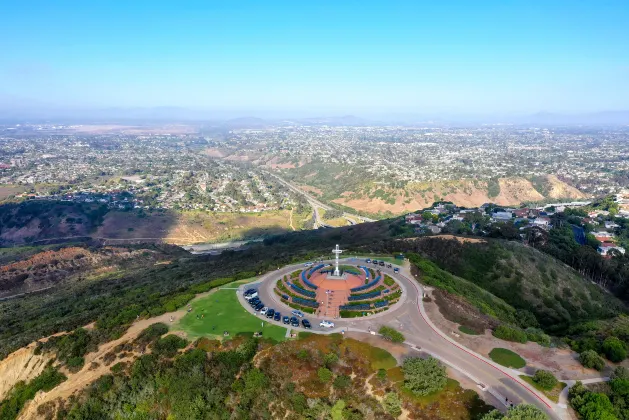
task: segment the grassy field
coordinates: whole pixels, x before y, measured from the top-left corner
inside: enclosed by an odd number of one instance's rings
[[[185,331],[189,338],[209,337],[222,338],[224,331],[228,331],[231,338],[238,334],[251,334],[258,331],[262,331],[263,337],[279,341],[284,340],[286,332],[285,328],[270,324],[267,320],[255,316],[249,313],[238,301],[236,294],[233,290],[219,290],[206,297],[191,303],[193,311],[185,315],[173,329]],[[198,320],[197,315],[206,315]],[[264,327],[260,326],[264,320]]]
[[[510,350],[502,348],[495,348],[488,354],[493,361],[506,367],[516,368],[516,369],[524,367],[526,365],[526,361],[516,353]]]
[[[536,389],[541,392],[546,396],[553,402],[558,403],[559,399],[560,392],[568,385],[564,382],[560,382],[551,390],[546,390],[542,388],[536,383],[534,382],[532,377],[524,375],[520,375],[520,378],[531,385]]]

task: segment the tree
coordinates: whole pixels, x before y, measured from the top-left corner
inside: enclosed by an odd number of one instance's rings
[[[535,372],[532,380],[542,388],[546,390],[552,390],[556,386],[558,382],[554,375],[550,371],[544,370],[539,370]]]
[[[521,404],[509,409],[503,420],[548,420],[548,416],[538,408],[532,405],[526,404]]]
[[[627,358],[627,351],[625,343],[616,337],[610,336],[603,341],[602,349],[608,359],[613,362],[618,363]]]
[[[404,361],[402,368],[404,374],[405,386],[415,394],[424,396],[440,390],[444,388],[447,382],[446,369],[437,359],[431,357],[427,359],[415,358],[409,358]]]
[[[385,395],[383,399],[383,406],[386,412],[390,414],[395,417],[397,417],[402,413],[401,406],[401,402],[398,394],[394,392],[390,392]]]
[[[579,355],[579,361],[584,367],[591,368],[601,371],[605,366],[605,361],[593,350],[586,350]]]

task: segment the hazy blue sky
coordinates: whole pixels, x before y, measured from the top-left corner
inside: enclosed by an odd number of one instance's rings
[[[536,112],[542,110],[568,112],[629,109],[629,1],[533,1],[337,1],[172,1],[23,1],[3,1],[0,30],[0,100],[90,107],[113,106],[173,106],[246,109],[303,109],[357,112],[362,110],[424,112]]]

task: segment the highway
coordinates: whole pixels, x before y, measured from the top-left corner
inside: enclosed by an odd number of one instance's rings
[[[332,320],[335,324],[334,330],[326,330],[318,325],[323,318],[307,314],[313,325],[312,332],[323,333],[340,332],[341,330],[366,332],[377,331],[383,325],[388,325],[402,332],[406,338],[405,343],[439,359],[446,364],[462,373],[479,385],[478,392],[489,392],[498,400],[516,404],[525,403],[534,405],[541,409],[553,419],[569,418],[565,409],[550,401],[546,397],[518,378],[522,372],[504,367],[464,347],[449,336],[447,332],[440,331],[429,319],[423,307],[423,287],[416,281],[411,279],[410,271],[403,268],[401,274],[395,274],[392,269],[378,268],[396,279],[403,289],[403,298],[389,310],[363,319],[357,318]],[[242,287],[256,287],[263,302],[268,306],[281,311],[283,315],[292,312],[291,308],[283,304],[273,290],[276,280],[284,275],[303,268],[303,264],[295,264],[266,274],[256,282]],[[355,264],[365,259],[345,258],[341,262]],[[239,298],[246,309],[255,313],[240,295]],[[324,262],[332,264],[332,259]]]
[[[313,216],[315,224],[315,229],[321,227],[332,227],[332,226],[325,224],[321,218],[318,211],[319,208],[326,210],[332,210],[333,207],[323,203],[315,198],[311,195],[273,173],[264,171],[269,175],[274,177],[282,184],[294,192],[303,196],[308,202],[313,209]],[[346,212],[344,212],[343,217],[347,220],[349,224],[355,224],[355,220],[359,220],[363,222],[373,222],[376,220]]]

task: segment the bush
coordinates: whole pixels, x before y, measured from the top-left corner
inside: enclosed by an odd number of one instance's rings
[[[154,323],[142,331],[141,331],[135,341],[140,345],[147,345],[152,342],[153,342],[169,331],[168,326],[163,323]]]
[[[383,399],[383,406],[386,412],[395,417],[398,417],[401,413],[401,402],[399,397],[395,392],[390,392],[385,395]]]
[[[558,381],[552,373],[548,371],[544,370],[539,370],[535,372],[533,377],[533,381],[542,388],[546,390],[551,390],[557,385]]]
[[[405,387],[415,394],[423,396],[436,392],[444,388],[447,382],[446,368],[436,359],[431,357],[427,359],[415,358],[409,358],[404,361],[402,368],[404,376],[404,381]]]
[[[176,335],[171,334],[157,340],[153,345],[153,350],[154,354],[159,355],[166,357],[174,357],[177,353],[179,349],[185,348],[188,343],[187,340],[183,339]]]
[[[629,380],[629,369],[623,366],[618,366],[618,368],[617,366],[611,375],[610,374],[610,379],[612,380],[616,379]]]
[[[522,343],[527,343],[528,339],[526,332],[522,331],[521,329],[509,326],[504,324],[499,326],[493,331],[493,335],[498,338],[503,340]]]
[[[334,381],[334,387],[340,389],[344,389],[348,388],[351,384],[351,379],[349,376],[345,375],[339,375]]]
[[[579,355],[579,361],[584,367],[589,368],[595,369],[601,371],[605,366],[605,362],[595,351],[591,350],[586,350]]]
[[[603,341],[602,349],[608,359],[613,362],[616,363],[623,361],[627,356],[627,351],[625,343],[616,337],[610,336]]]
[[[403,334],[396,330],[390,327],[384,326],[382,326],[379,331],[380,334],[386,339],[393,342],[400,343],[404,342],[405,338]]]
[[[320,380],[325,383],[330,381],[332,378],[332,372],[328,369],[324,367],[322,367],[318,369],[317,374]]]

